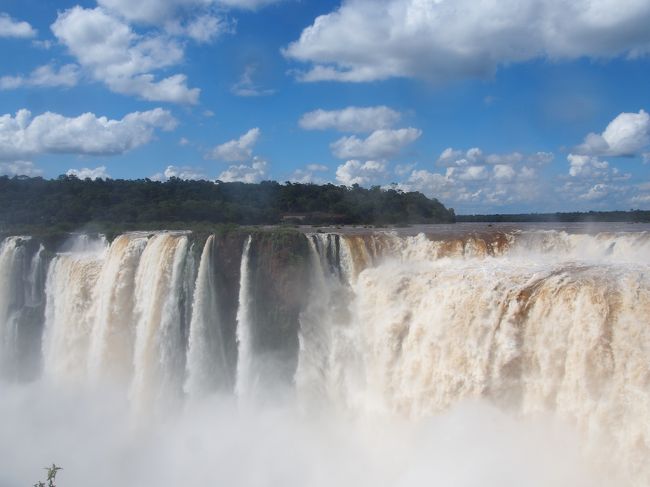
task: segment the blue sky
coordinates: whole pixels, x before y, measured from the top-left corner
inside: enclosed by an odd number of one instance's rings
[[[498,2],[463,0],[358,0],[328,1],[266,0],[99,0],[81,1],[3,0],[0,10],[0,173],[52,176],[69,173],[92,177],[164,179],[170,177],[255,181],[266,179],[389,186],[425,192],[461,213],[650,208],[650,57],[650,2],[635,0],[505,0]]]

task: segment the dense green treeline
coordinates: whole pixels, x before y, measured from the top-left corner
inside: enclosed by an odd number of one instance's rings
[[[53,179],[2,176],[0,180],[0,232],[18,228],[45,228],[56,231],[70,231],[94,225],[100,228],[144,229],[165,228],[187,228],[195,224],[275,224],[284,222],[314,224],[330,223],[351,224],[446,223],[455,220],[453,209],[447,210],[437,199],[430,199],[417,192],[404,192],[392,189],[349,187],[332,185],[300,184],[267,181],[256,184],[181,180],[174,177],[165,182],[142,180],[81,180],[73,176],[63,176]]]
[[[494,223],[517,222],[562,222],[566,223],[573,222],[650,222],[650,211],[636,210],[628,211],[600,211],[578,212],[541,213],[523,214],[503,214],[481,215],[459,215],[455,218],[457,222],[490,222]]]

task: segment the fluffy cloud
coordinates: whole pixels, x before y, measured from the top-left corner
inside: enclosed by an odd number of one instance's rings
[[[267,174],[267,162],[259,157],[253,155],[253,148],[257,141],[261,133],[260,128],[253,128],[238,138],[227,142],[214,148],[206,157],[231,162],[242,162],[250,160],[248,164],[231,165],[218,176],[218,180],[225,182],[231,182],[238,181],[248,183],[254,183],[263,180]]]
[[[261,133],[260,128],[252,128],[237,139],[233,139],[218,146],[211,150],[207,157],[213,159],[231,162],[242,162],[251,158],[252,154],[252,150],[258,139]]]
[[[68,64],[63,66],[57,70],[53,65],[48,64],[36,68],[32,73],[27,76],[6,76],[0,77],[0,90],[6,90],[19,88],[24,86],[35,87],[74,87],[78,82],[80,75],[78,66],[74,64]]]
[[[452,168],[449,174],[457,174],[457,178],[462,181],[478,181],[483,180],[488,178],[489,174],[485,166],[469,166],[459,170]]]
[[[650,52],[650,3],[638,0],[585,0],[573,2],[565,0],[508,0],[477,2],[473,0],[345,0],[337,10],[316,18],[313,24],[305,29],[298,40],[289,45],[283,53],[291,59],[312,64],[311,69],[301,74],[300,79],[307,81],[333,80],[355,82],[378,80],[393,77],[415,77],[433,80],[491,76],[500,65],[539,58],[574,59],[582,57],[641,56]]]
[[[187,35],[194,40],[200,43],[209,43],[223,33],[230,31],[230,27],[220,18],[212,15],[202,15],[189,22],[186,28]]]
[[[241,165],[232,165],[218,176],[218,180],[225,182],[233,182],[256,183],[262,181],[266,176],[267,166],[267,162],[257,157],[254,157],[250,165],[243,164]]]
[[[146,100],[194,104],[198,102],[200,90],[196,88],[188,88],[186,75],[176,74],[157,81],[151,71],[169,67],[183,60],[183,48],[178,42],[166,36],[159,35],[141,36],[137,34],[123,21],[111,15],[101,8],[87,9],[76,6],[61,13],[51,27],[54,34],[76,58],[81,66],[87,70],[93,78],[106,84],[109,89],[118,93],[137,96]]]
[[[590,201],[601,200],[606,197],[610,195],[612,187],[603,183],[599,183],[594,185],[585,193],[579,196],[579,198],[585,200]]]
[[[207,7],[211,2],[211,0],[141,0],[134,2],[131,0],[97,0],[99,5],[118,14],[128,20],[134,22],[139,22],[153,24],[162,23],[178,15],[179,11],[194,8]]]
[[[338,167],[336,171],[336,178],[338,182],[347,186],[358,184],[362,186],[366,186],[380,183],[386,176],[386,162],[371,160],[363,162],[356,160],[349,160]]]
[[[73,175],[80,179],[84,179],[89,178],[93,180],[100,178],[103,179],[108,179],[112,177],[109,175],[105,166],[100,166],[95,168],[69,169],[66,173],[68,176]]]
[[[371,159],[378,159],[389,158],[399,153],[402,148],[418,139],[422,133],[421,130],[413,128],[404,128],[395,130],[385,129],[377,130],[373,132],[365,139],[361,139],[355,136],[344,137],[334,142],[330,146],[331,151],[337,158],[344,159],[352,158]]]
[[[609,162],[600,160],[598,157],[583,155],[570,154],[566,157],[569,163],[569,175],[572,177],[582,177],[595,178],[604,177],[609,174]]]
[[[404,166],[397,166],[396,175],[406,179],[397,186],[404,190],[416,190],[437,198],[463,211],[476,212],[496,211],[509,205],[519,205],[537,202],[550,192],[548,185],[539,178],[538,170],[553,160],[553,154],[544,152],[526,154],[518,152],[495,154],[487,154],[477,147],[466,150],[444,149],[435,164],[446,168],[444,174],[427,170]]]
[[[323,184],[326,182],[324,178],[318,174],[329,170],[328,166],[317,164],[309,164],[304,168],[296,169],[289,178],[289,181],[296,183],[308,183]]]
[[[538,152],[524,155],[524,154],[517,152],[498,154],[484,154],[480,148],[471,148],[466,151],[458,150],[451,148],[447,148],[442,152],[437,161],[437,165],[448,167],[461,167],[473,165],[481,165],[485,164],[494,165],[514,165],[522,163],[533,165],[543,165],[551,162],[554,158],[553,153],[543,152]]]
[[[239,80],[231,88],[232,93],[237,96],[248,97],[267,96],[273,94],[275,91],[271,89],[266,89],[261,87],[255,83],[254,78],[255,73],[258,67],[254,64],[248,64],[245,68]]]
[[[0,38],[4,37],[15,38],[32,38],[36,36],[37,32],[30,24],[24,21],[18,21],[13,19],[5,13],[0,13]]]
[[[495,211],[503,207],[515,204],[519,205],[539,201],[546,189],[542,181],[537,181],[535,185],[530,185],[530,180],[537,176],[536,171],[526,166],[519,168],[495,165],[490,172],[490,166],[469,166],[461,168],[455,167],[447,168],[445,174],[441,174],[423,169],[413,170],[406,180],[397,187],[408,191],[415,190],[420,191],[429,196],[438,198],[446,204],[466,212],[478,212]]]
[[[152,141],[155,129],[172,130],[176,125],[176,121],[168,111],[157,108],[146,112],[134,112],[127,115],[120,120],[112,120],[89,113],[70,118],[56,113],[47,112],[35,117],[27,110],[19,110],[15,116],[8,114],[0,116],[0,160],[19,159],[45,153],[58,153],[100,155],[109,155],[120,154]]]
[[[581,145],[576,148],[577,153],[588,155],[623,156],[633,156],[642,155],[642,151],[650,145],[650,115],[641,109],[638,113],[622,113],[612,120],[601,134],[589,133]]]
[[[135,2],[131,0],[98,0],[98,4],[130,21],[151,24],[163,24],[182,15],[190,15],[197,11],[201,12],[207,10],[212,6],[247,9],[251,10],[274,3],[281,0],[139,0]]]
[[[196,168],[188,166],[180,166],[168,165],[163,173],[156,173],[149,179],[156,181],[165,181],[173,177],[185,180],[206,180],[210,179],[206,176],[201,168]]]
[[[31,161],[27,161],[17,160],[18,161],[6,162],[0,162],[0,175],[17,176],[28,176],[32,177],[36,176],[40,176],[43,174],[42,170],[36,167]]]
[[[515,178],[516,174],[515,170],[512,166],[503,164],[498,164],[493,167],[493,172],[495,180],[507,182],[511,181]]]
[[[353,106],[340,110],[327,111],[320,109],[306,113],[301,118],[299,122],[300,127],[306,130],[325,130],[332,129],[344,132],[370,132],[381,129],[388,129],[397,123],[401,117],[400,113],[385,106],[365,107],[358,107]]]
[[[236,8],[252,10],[276,3],[284,0],[218,0],[218,4],[232,8]]]
[[[566,157],[569,164],[569,176],[562,187],[562,196],[589,202],[601,202],[605,203],[616,197],[618,204],[626,198],[630,198],[639,193],[628,182],[631,178],[631,174],[621,172],[618,168],[610,166],[609,162],[602,160],[598,157],[581,154],[570,154]]]
[[[528,154],[514,152],[502,154],[485,154],[479,147],[464,151],[449,148],[443,151],[436,164],[445,167],[444,173],[423,169],[396,167],[395,173],[403,181],[396,187],[406,191],[416,190],[437,198],[462,213],[490,213],[506,211],[557,211],[571,209],[610,209],[620,207],[649,207],[650,183],[635,184],[630,174],[621,171],[598,157],[581,154],[569,154],[567,158],[568,168],[566,173],[550,177],[544,175],[543,168],[553,157],[551,153],[540,152]]]

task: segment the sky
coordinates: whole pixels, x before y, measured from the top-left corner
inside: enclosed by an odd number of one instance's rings
[[[199,179],[254,182],[268,180],[391,187],[407,191],[420,191],[461,213],[499,213],[650,208],[650,0],[159,0],[59,0],[2,0],[0,7],[0,174],[54,177],[64,174],[95,178]]]

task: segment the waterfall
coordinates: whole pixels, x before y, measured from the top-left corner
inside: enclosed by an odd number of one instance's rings
[[[37,307],[43,304],[44,296],[42,292],[45,283],[46,271],[45,261],[43,257],[45,250],[44,245],[40,244],[37,251],[31,259],[26,280],[25,305],[32,308]]]
[[[132,373],[134,338],[135,276],[140,257],[147,243],[147,237],[139,234],[126,234],[118,237],[114,240],[103,263],[96,285],[96,312],[89,346],[88,371],[91,381],[96,382],[102,379],[111,379],[120,382],[128,381]]]
[[[0,245],[0,379],[20,380],[34,374],[19,374],[29,350],[37,350],[46,382],[54,387],[115,385],[129,399],[135,415],[178,404],[187,396],[199,403],[212,392],[231,393],[243,403],[286,386],[290,379],[302,412],[334,410],[352,418],[400,418],[415,422],[441,414],[466,401],[484,401],[517,418],[553,416],[580,432],[586,454],[595,455],[599,445],[607,445],[610,459],[642,484],[650,481],[646,459],[650,451],[650,362],[650,234],[645,230],[593,233],[527,229],[493,230],[475,226],[473,230],[433,230],[425,234],[359,230],[337,233],[292,234],[288,240],[238,234],[207,236],[195,270],[193,243],[199,239],[187,232],[133,232],[118,236],[109,244],[105,238],[75,235],[56,248],[36,237],[8,237]]]
[[[304,408],[311,409],[323,406],[328,399],[336,398],[335,403],[346,405],[347,399],[354,395],[352,390],[356,386],[357,374],[337,375],[339,365],[343,362],[347,365],[361,365],[356,359],[357,355],[352,344],[355,340],[351,337],[350,312],[349,308],[352,298],[352,292],[349,284],[354,278],[355,273],[350,250],[347,240],[338,236],[322,234],[308,234],[312,275],[310,286],[310,294],[307,306],[300,316],[299,347],[298,365],[295,377],[296,387]]]
[[[186,235],[171,233],[159,233],[150,238],[141,256],[135,279],[135,308],[136,324],[133,365],[134,374],[130,392],[130,397],[136,409],[141,412],[151,404],[174,401],[181,389],[184,367],[183,321],[184,313],[181,301],[183,289],[188,279],[186,261],[188,257],[189,241]]]
[[[241,261],[240,272],[239,301],[239,306],[237,312],[237,331],[236,331],[238,350],[238,357],[235,390],[237,397],[241,399],[249,398],[253,393],[256,383],[252,345],[252,326],[250,286],[250,267],[249,262],[252,237],[250,235],[244,244]]]
[[[47,275],[46,290],[45,328],[43,338],[43,352],[44,372],[47,377],[55,381],[76,382],[85,381],[87,375],[88,355],[93,327],[96,318],[97,282],[100,276],[103,260],[106,252],[105,241],[88,240],[85,235],[74,239],[71,245],[76,251],[58,254],[50,264]]]
[[[1,376],[13,375],[11,371],[16,360],[16,347],[18,331],[18,314],[22,303],[19,291],[21,287],[20,273],[24,256],[24,249],[21,244],[23,239],[19,237],[9,237],[3,241],[0,247],[0,372]]]
[[[205,394],[230,387],[230,379],[223,334],[220,317],[220,311],[214,273],[214,236],[210,235],[207,239],[202,252],[197,276],[193,303],[188,345],[187,368],[187,378],[184,388],[187,394],[192,397],[200,397]]]

